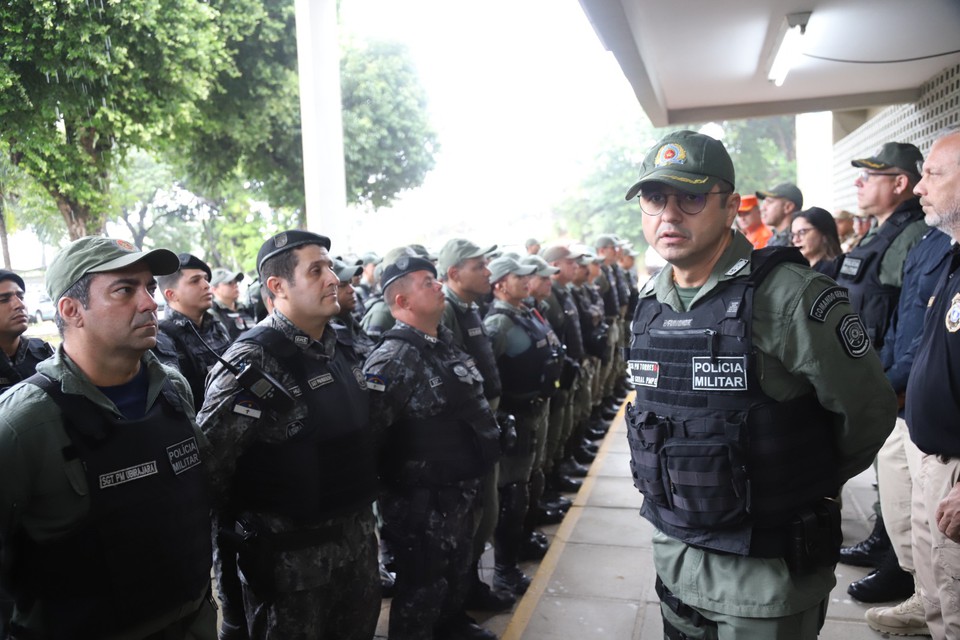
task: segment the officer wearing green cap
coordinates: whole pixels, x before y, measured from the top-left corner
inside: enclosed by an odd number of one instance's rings
[[[641,515],[654,524],[653,551],[666,638],[816,638],[825,616],[841,539],[839,506],[835,501],[844,482],[867,467],[894,424],[896,400],[843,288],[806,266],[795,248],[753,249],[748,240],[731,230],[739,205],[732,162],[721,142],[690,130],[668,134],[647,153],[628,198],[638,197],[645,239],[669,264],[643,287],[631,327],[632,336],[627,365],[637,396],[626,417],[635,483],[644,496]]]
[[[760,203],[761,220],[773,233],[772,237],[768,240],[766,246],[791,246],[791,226],[793,219],[803,208],[803,196],[801,190],[792,183],[781,183],[771,189],[754,192]]]
[[[222,543],[234,542],[242,581],[243,606],[224,606],[220,638],[261,638],[328,637],[367,639],[373,636],[380,609],[380,585],[372,504],[376,491],[376,468],[367,390],[358,356],[330,323],[340,311],[337,295],[338,276],[333,272],[329,238],[303,230],[286,230],[266,240],[257,255],[258,272],[273,303],[273,313],[231,345],[222,357],[232,366],[217,365],[209,375],[206,399],[198,420],[209,441],[210,473]],[[218,577],[227,569],[227,553],[214,560]]]
[[[361,322],[362,329],[372,338],[376,340],[386,331],[392,327],[395,321],[387,303],[385,302],[381,283],[380,291],[369,296],[365,301],[365,310]],[[408,245],[394,248],[387,252],[384,257],[377,266],[377,277],[381,278],[384,269],[404,256],[413,257],[418,256],[426,258],[427,254],[425,249],[418,253],[414,246],[423,247],[419,245]]]
[[[57,309],[55,320],[63,340],[53,357],[38,364],[36,374],[7,391],[0,401],[0,573],[17,604],[12,619],[12,637],[51,638],[216,638],[216,613],[210,598],[210,504],[201,449],[205,441],[195,425],[191,393],[184,377],[159,362],[149,350],[157,343],[156,277],[178,269],[178,256],[164,249],[142,252],[126,241],[92,235],[72,242],[53,259],[46,273],[46,288]]]
[[[252,311],[239,303],[239,283],[244,280],[245,274],[241,271],[233,271],[223,268],[213,269],[210,281],[210,285],[213,296],[211,312],[228,331],[231,341],[235,340],[244,331],[252,327],[256,322]]]

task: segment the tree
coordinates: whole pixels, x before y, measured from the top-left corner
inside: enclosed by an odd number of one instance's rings
[[[110,175],[129,148],[156,148],[175,141],[179,132],[197,117],[196,104],[207,97],[215,75],[229,66],[216,10],[202,0],[16,0],[0,4],[0,137],[10,145],[13,162],[26,170],[55,200],[72,238],[103,231]]]
[[[406,47],[400,44],[387,42],[371,42],[364,45],[358,43],[345,47],[341,64],[344,137],[348,200],[353,203],[379,208],[390,204],[400,192],[421,185],[427,174],[434,166],[434,155],[438,149],[437,136],[429,124],[426,111],[426,97]]]
[[[737,175],[737,188],[740,193],[748,194],[760,190],[766,189],[783,182],[796,182],[796,137],[795,118],[791,116],[777,116],[775,117],[725,121],[719,123],[724,132],[723,141],[733,160]]]

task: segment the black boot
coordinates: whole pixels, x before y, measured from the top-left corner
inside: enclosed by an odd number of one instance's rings
[[[499,488],[500,506],[499,518],[494,534],[494,542],[495,570],[493,584],[494,590],[505,590],[517,596],[522,595],[531,581],[519,568],[519,564],[524,535],[524,521],[527,513],[529,498],[529,486],[525,483],[513,483]]]
[[[913,576],[900,567],[893,549],[888,549],[877,568],[865,577],[850,584],[847,593],[857,600],[864,603],[901,602],[914,594],[915,585]]]
[[[854,545],[841,548],[839,562],[853,566],[872,567],[877,567],[887,551],[891,549],[891,543],[886,531],[882,518],[878,515],[875,521],[874,529],[866,539]]]
[[[508,610],[515,604],[516,599],[511,593],[494,590],[479,578],[479,561],[475,561],[469,580],[471,583],[463,606],[469,610],[498,612]]]

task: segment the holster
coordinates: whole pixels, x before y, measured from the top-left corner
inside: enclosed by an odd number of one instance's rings
[[[792,573],[799,575],[809,574],[818,568],[836,564],[839,559],[839,550],[842,544],[840,505],[833,500],[825,498],[816,504],[799,512],[788,525],[788,542],[785,560]]]

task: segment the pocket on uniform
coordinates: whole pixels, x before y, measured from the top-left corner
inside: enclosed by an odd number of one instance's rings
[[[707,527],[730,526],[743,522],[749,511],[749,486],[744,459],[739,447],[724,438],[698,440],[680,439],[665,442],[661,450],[661,457],[669,488],[667,498],[674,513],[692,527]]]
[[[660,451],[669,429],[668,421],[651,412],[638,410],[635,406],[628,404],[626,412],[627,436],[631,454],[631,470],[635,485],[645,498],[660,506],[668,506],[666,487],[664,481]]]
[[[78,496],[85,496],[89,494],[89,489],[88,485],[81,461],[78,458],[64,462],[64,472],[71,487]]]

